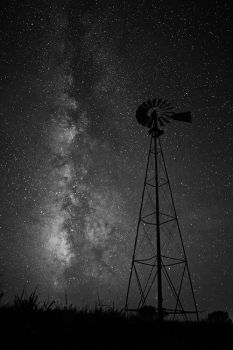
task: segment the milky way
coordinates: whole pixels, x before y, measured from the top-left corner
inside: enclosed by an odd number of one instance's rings
[[[40,265],[42,285],[46,282],[50,293],[54,294],[68,290],[75,290],[76,296],[82,291],[79,302],[87,303],[96,302],[98,298],[113,298],[113,294],[119,290],[122,279],[126,278],[129,257],[126,253],[124,245],[126,232],[131,230],[130,221],[127,217],[124,199],[121,192],[114,184],[111,178],[111,168],[107,166],[111,158],[115,158],[109,144],[90,135],[90,118],[88,112],[79,100],[71,95],[74,83],[70,65],[72,57],[67,57],[66,48],[66,20],[60,17],[54,23],[52,43],[52,50],[48,53],[52,62],[57,55],[60,59],[60,66],[51,67],[50,84],[45,86],[46,93],[49,97],[46,110],[48,114],[42,134],[44,154],[43,161],[39,174],[36,169],[34,176],[35,180],[39,185],[39,191],[43,188],[43,194],[34,211],[36,225],[30,228],[36,232],[36,239],[40,247],[37,264]],[[89,289],[93,283],[95,288]],[[126,266],[122,265],[125,261]]]

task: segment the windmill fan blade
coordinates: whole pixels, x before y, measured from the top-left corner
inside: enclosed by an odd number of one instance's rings
[[[162,104],[163,99],[161,98],[159,98],[157,104],[157,106],[160,106],[161,102]]]
[[[168,111],[163,113],[163,117],[171,118],[172,117],[174,113],[171,111],[170,112]]]
[[[170,123],[170,119],[169,121],[166,117],[162,116],[160,118],[167,123]]]
[[[167,105],[162,108],[165,110],[173,110],[174,108],[171,104],[170,106],[168,105]]]
[[[167,103],[166,99],[165,101],[164,99],[163,101],[160,105],[160,107],[164,107]]]
[[[165,125],[163,122],[161,117],[157,119],[159,120],[158,121],[161,126],[164,127]]]
[[[169,109],[167,108],[171,109],[175,109],[174,108],[171,103],[165,103],[167,104],[163,105],[163,108]]]
[[[186,112],[182,113],[175,113],[170,116],[170,118],[174,120],[186,122],[190,123],[192,122],[191,113],[192,112]]]

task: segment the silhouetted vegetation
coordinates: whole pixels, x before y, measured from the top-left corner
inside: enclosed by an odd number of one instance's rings
[[[219,310],[220,311],[215,311],[209,314],[208,315],[208,320],[209,322],[220,323],[232,323],[232,321],[229,317],[229,316],[228,312]]]
[[[25,290],[20,294],[15,296],[13,305],[0,305],[0,328],[1,332],[0,345],[4,349],[13,345],[13,349],[26,349],[45,348],[55,349],[59,348],[70,349],[87,349],[91,348],[112,349],[146,349],[152,346],[155,349],[225,349],[232,348],[233,340],[233,326],[230,321],[228,314],[223,311],[218,311],[208,315],[207,319],[200,322],[176,322],[166,321],[161,325],[157,321],[134,316],[125,317],[122,311],[117,310],[112,307],[106,309],[99,304],[92,310],[88,309],[78,310],[65,299],[65,304],[61,305],[53,301],[40,302],[36,290],[28,295]]]

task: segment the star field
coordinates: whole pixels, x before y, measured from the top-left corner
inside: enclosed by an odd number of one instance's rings
[[[78,305],[93,305],[99,296],[104,303],[114,302],[119,306],[124,302],[142,189],[149,139],[145,130],[136,122],[135,111],[141,102],[155,96],[163,96],[172,103],[177,111],[191,110],[193,118],[191,126],[172,122],[161,138],[193,280],[198,306],[202,310],[224,309],[233,314],[232,291],[233,282],[232,257],[232,211],[233,203],[232,114],[233,110],[232,87],[232,1],[183,1],[175,0],[114,2],[94,1],[15,1],[2,1],[0,8],[1,65],[0,88],[1,141],[0,156],[1,192],[0,215],[0,264],[1,287],[9,298],[26,286],[29,290],[38,285],[42,295],[63,299],[66,290],[72,302]]]

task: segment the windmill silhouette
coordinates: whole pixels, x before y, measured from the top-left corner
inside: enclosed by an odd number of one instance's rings
[[[192,314],[199,321],[198,311],[191,276],[176,210],[160,138],[164,133],[163,128],[173,120],[182,122],[191,123],[191,112],[175,113],[171,104],[162,98],[155,98],[142,103],[136,111],[136,118],[139,124],[149,129],[150,142],[143,188],[136,234],[134,245],[125,305],[125,312],[137,312],[141,314],[146,311],[161,321],[167,316],[174,320],[182,318],[187,321]]]

